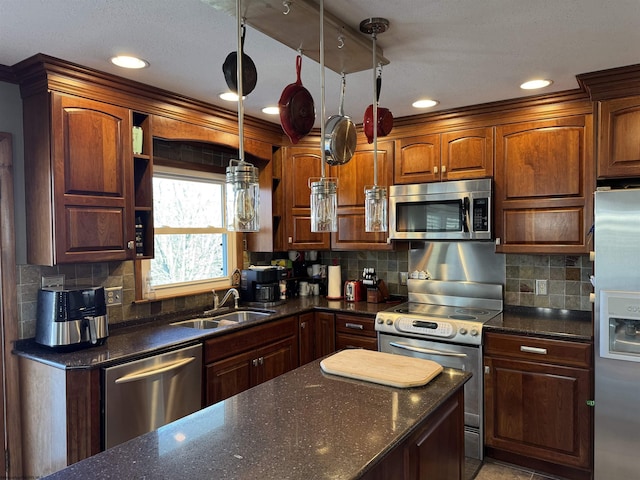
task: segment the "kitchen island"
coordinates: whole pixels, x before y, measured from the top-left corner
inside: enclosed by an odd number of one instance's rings
[[[410,472],[410,478],[423,478],[452,480],[463,476],[463,386],[471,374],[448,368],[424,387],[400,389],[323,373],[318,360],[306,365],[165,426],[70,466],[46,478],[55,479],[115,478],[194,479],[346,479],[380,479],[399,478],[400,472]]]

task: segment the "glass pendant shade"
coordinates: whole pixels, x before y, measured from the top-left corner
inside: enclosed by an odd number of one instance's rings
[[[375,186],[365,187],[365,232],[387,232],[387,192],[385,187]]]
[[[248,163],[240,162],[235,165],[231,164],[232,160],[226,170],[226,191],[227,213],[227,229],[231,231],[244,232],[255,232],[259,230],[259,187],[258,178],[259,172],[257,168]]]
[[[324,177],[316,181],[310,182],[311,194],[310,202],[311,204],[311,232],[337,232],[337,185],[335,181]]]

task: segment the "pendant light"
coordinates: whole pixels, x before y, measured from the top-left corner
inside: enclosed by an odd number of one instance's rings
[[[241,0],[237,0],[236,5],[237,31],[237,79],[238,111],[239,159],[230,159],[226,172],[227,230],[241,232],[255,232],[259,230],[259,170],[250,163],[244,160],[244,134],[243,119],[244,115],[243,98],[243,77],[242,32],[244,24],[244,20],[241,15]]]
[[[377,161],[378,153],[377,148],[378,126],[378,111],[377,82],[378,78],[377,69],[378,64],[376,44],[377,34],[385,32],[389,26],[389,20],[382,18],[370,18],[360,22],[360,31],[364,33],[371,34],[373,45],[373,101],[372,105],[373,113],[373,137],[374,159],[374,185],[365,187],[365,232],[387,232],[387,191],[386,187],[378,185],[378,172]]]
[[[335,178],[329,178],[325,176],[325,163],[326,155],[324,146],[325,132],[325,86],[324,51],[324,11],[323,0],[320,0],[320,59],[321,81],[321,128],[320,139],[321,161],[321,178],[309,179],[309,184],[311,191],[310,199],[311,215],[311,232],[337,232],[337,183]]]

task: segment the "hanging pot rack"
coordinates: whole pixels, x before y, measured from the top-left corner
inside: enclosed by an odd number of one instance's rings
[[[243,17],[247,25],[296,51],[301,51],[306,56],[320,63],[320,33],[317,28],[309,28],[318,24],[320,20],[320,7],[314,0],[244,0],[243,4],[244,8]],[[370,38],[345,24],[341,19],[324,9],[324,45],[336,45],[336,48],[325,48],[324,65],[338,74],[348,74],[371,69],[371,47]],[[236,16],[236,0],[201,0],[214,8]],[[381,65],[389,64],[380,47],[376,47],[376,57]]]

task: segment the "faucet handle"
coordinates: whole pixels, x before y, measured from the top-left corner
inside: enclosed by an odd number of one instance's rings
[[[215,289],[212,289],[213,299],[213,305],[214,309],[217,309],[219,305],[219,298],[217,294],[216,293]]]

